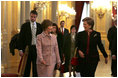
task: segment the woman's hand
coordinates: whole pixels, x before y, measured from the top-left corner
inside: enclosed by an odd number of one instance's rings
[[[83,52],[80,50],[78,51],[81,58],[84,58],[85,57]]]
[[[46,63],[43,59],[41,62],[42,64],[46,64]]]
[[[105,64],[109,63],[108,62],[108,58],[106,56],[105,60]]]
[[[60,63],[57,63],[57,69],[61,68],[60,67]]]

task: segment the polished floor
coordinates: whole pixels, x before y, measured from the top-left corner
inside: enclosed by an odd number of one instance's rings
[[[108,59],[108,64],[105,64],[105,60],[102,55],[101,57],[100,55],[100,61],[97,68],[95,75],[95,77],[111,77],[111,60],[110,55]],[[16,62],[17,65],[16,66],[12,66],[8,68],[1,68],[1,73],[17,73],[18,69],[17,71],[18,67],[17,64],[18,65]],[[64,72],[64,77],[68,77],[69,76],[68,73],[69,72],[65,73]],[[56,71],[56,77],[59,77],[59,71]],[[79,78],[80,76],[80,74],[78,73]]]
[[[103,56],[101,56],[100,59],[100,61],[96,70],[95,76],[98,77],[111,77],[111,59],[109,55],[108,59],[108,64],[105,64],[105,60]]]

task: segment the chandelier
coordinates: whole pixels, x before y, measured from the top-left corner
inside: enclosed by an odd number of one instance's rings
[[[65,4],[59,4],[59,10],[57,14],[58,14],[60,18],[61,17],[65,16],[67,18],[73,17],[77,14],[76,13],[73,7],[71,8],[69,7]]]

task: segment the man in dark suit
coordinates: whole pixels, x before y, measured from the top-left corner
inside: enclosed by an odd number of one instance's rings
[[[107,36],[109,43],[109,50],[111,50],[111,55],[112,59],[111,68],[112,75],[113,77],[117,77],[117,20],[114,21],[114,26],[111,27],[108,32]]]
[[[62,34],[62,47],[65,47],[63,45],[65,41],[65,37],[69,34],[69,30],[65,28],[64,29],[65,21],[61,21],[60,24],[59,32]]]
[[[61,57],[62,61],[62,63],[64,59],[64,55],[63,51],[65,38],[69,33],[68,29],[64,28],[65,22],[66,21],[61,21],[60,24],[59,32],[62,34],[62,40],[61,38],[62,44],[62,59]],[[63,75],[63,73],[60,73],[61,78]]]
[[[36,22],[36,20],[38,13],[34,10],[33,9],[30,13],[30,22],[27,22],[22,25],[21,28],[19,35],[19,55],[22,56],[23,56],[25,48],[26,48],[27,45],[29,48],[28,58],[27,61],[24,73],[24,77],[26,77],[30,76],[31,64],[32,61],[32,68],[33,72],[32,70],[33,74],[31,74],[35,77],[37,77],[37,73],[36,60],[37,56],[36,47],[36,36],[42,32],[42,28],[40,24]]]

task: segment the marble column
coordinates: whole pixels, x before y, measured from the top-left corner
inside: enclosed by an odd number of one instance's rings
[[[31,6],[30,1],[21,1],[20,14],[20,19],[21,17],[20,21],[20,25],[21,25],[26,22],[27,18],[28,20],[30,16],[30,9],[31,11],[30,4]]]
[[[1,8],[2,12],[1,10],[1,30],[2,38],[1,43],[2,41],[1,50],[1,63],[5,68],[7,65],[7,57],[5,55],[7,51],[7,49],[5,49],[7,46],[7,42],[6,41],[8,40],[4,40],[7,38],[7,32],[5,31],[8,31],[4,28],[6,28],[6,2],[4,1],[2,1],[1,4],[2,7]]]
[[[20,27],[25,21],[25,1],[21,1],[21,6],[20,10],[21,8],[20,15],[20,19],[21,17],[20,22]]]
[[[57,8],[58,4],[58,2],[56,1],[52,1],[52,10],[51,19],[54,23],[58,24],[58,16],[56,15],[57,11],[58,6]]]
[[[30,1],[25,1],[25,20],[29,19],[30,15]]]
[[[10,33],[11,29],[10,26],[12,26],[12,18],[11,20],[12,12],[11,13],[12,2],[10,1],[5,2],[7,1],[5,1],[1,3],[4,3],[2,5],[4,6],[1,6],[5,9],[2,10],[4,14],[3,13],[4,16],[2,21],[3,25],[2,23],[3,28],[2,26],[3,30],[2,28],[3,31],[2,32],[3,38],[2,43],[3,41],[2,51],[1,49],[2,53],[1,51],[2,57],[2,63],[6,69],[9,65],[8,66],[9,62],[8,64],[9,58],[9,43],[11,35],[11,31]]]

